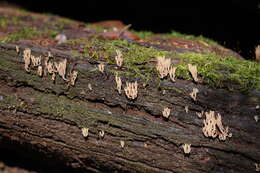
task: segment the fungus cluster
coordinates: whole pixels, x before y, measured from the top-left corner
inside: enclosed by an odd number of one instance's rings
[[[169,58],[165,58],[165,56],[158,56],[157,59],[157,63],[156,68],[159,73],[158,74],[161,79],[165,77],[169,74],[171,63],[171,59]]]
[[[127,97],[128,98],[133,100],[137,98],[138,90],[137,91],[138,87],[137,81],[136,81],[132,83],[130,82],[126,82],[126,87],[124,89],[125,93]]]
[[[69,73],[68,77],[70,78],[66,79],[67,59],[63,59],[63,60],[56,62],[49,58],[52,57],[52,56],[50,52],[48,52],[48,56],[44,58],[43,58],[40,56],[38,56],[38,57],[31,54],[31,50],[27,48],[23,51],[23,57],[25,65],[25,67],[24,67],[27,72],[30,72],[30,65],[34,66],[32,67],[37,67],[37,74],[40,76],[45,75],[48,73],[52,75],[52,80],[55,80],[56,76],[56,73],[65,81],[69,83],[70,85],[74,85],[77,77],[78,73],[77,71],[73,71]]]
[[[222,123],[221,115],[218,113],[216,116],[214,111],[208,111],[210,112],[205,112],[206,117],[207,118],[203,121],[204,125],[203,129],[202,129],[204,136],[209,137],[215,138],[218,137],[220,141],[225,141],[227,137],[232,137],[232,133],[229,133],[229,128],[227,127],[225,128]]]

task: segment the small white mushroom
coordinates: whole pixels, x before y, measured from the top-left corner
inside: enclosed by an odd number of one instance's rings
[[[188,68],[195,82],[198,82],[197,73],[197,66],[189,64],[188,63]]]
[[[193,88],[192,92],[190,94],[191,98],[195,101],[196,101],[197,93],[200,91],[196,88]]]
[[[89,129],[84,127],[81,129],[82,131],[83,138],[84,136],[85,138],[88,137],[89,133]]]
[[[104,73],[104,67],[105,67],[104,63],[100,63],[98,66],[99,71],[102,73]]]
[[[92,86],[90,82],[88,85],[89,90],[92,91]]]
[[[121,94],[122,83],[121,78],[117,75],[119,74],[116,74],[115,79],[117,87],[118,93]]]
[[[123,63],[123,61],[122,52],[120,50],[116,50],[117,55],[115,57],[116,62],[117,66],[121,67]]]
[[[184,153],[187,154],[189,154],[191,151],[191,144],[185,144],[183,145],[182,145]]]
[[[105,134],[104,130],[100,130],[102,131],[99,131],[99,135],[102,139],[103,138]]]
[[[19,51],[19,46],[15,45],[17,46],[15,46],[17,54],[19,54],[20,50]]]
[[[41,77],[43,74],[43,69],[41,65],[39,65],[37,69],[37,74]]]
[[[74,70],[75,71],[73,71],[69,74],[70,78],[69,80],[69,84],[73,86],[75,85],[75,82],[77,78],[78,74],[78,72]]]
[[[203,114],[204,116],[204,111],[200,111],[202,112],[196,112],[196,115],[200,118],[202,118]]]
[[[254,118],[257,123],[259,119],[259,118],[256,114],[254,117]]]
[[[125,144],[125,142],[121,140],[120,139],[120,144],[121,148],[124,148]]]
[[[171,66],[169,73],[170,79],[173,81],[171,82],[175,82],[175,77],[176,67],[173,67]]]
[[[185,106],[185,112],[188,113],[189,109],[189,107],[187,106]]]
[[[260,172],[260,163],[256,163],[255,162],[256,172]]]
[[[166,107],[165,109],[164,107],[163,113],[162,111],[163,117],[164,117],[168,119],[170,115],[170,111],[172,111],[170,109]]]

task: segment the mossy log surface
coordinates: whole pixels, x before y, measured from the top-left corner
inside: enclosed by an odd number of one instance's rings
[[[241,91],[239,82],[233,85],[233,81],[226,81],[215,87],[203,82],[196,83],[188,79],[177,78],[174,83],[169,80],[160,80],[154,70],[154,64],[152,59],[145,63],[133,62],[137,69],[128,64],[120,70],[112,60],[115,54],[110,54],[110,49],[99,47],[99,42],[92,45],[87,44],[87,52],[92,51],[92,54],[81,54],[82,49],[81,42],[75,41],[58,45],[53,38],[49,37],[20,38],[10,41],[7,33],[0,45],[0,150],[27,154],[26,159],[36,165],[40,163],[50,167],[49,172],[67,167],[72,172],[159,172],[255,172],[255,163],[260,163],[260,126],[254,117],[259,115],[260,92],[258,86],[259,65],[254,63],[256,70],[256,75],[253,88]],[[223,57],[232,56],[242,59],[239,55],[234,52],[216,45],[210,47],[207,43],[203,43],[192,40],[182,41],[178,38],[175,46],[161,43],[162,38],[151,41],[138,38],[138,34],[134,36],[134,32],[112,31],[100,33],[94,25],[87,27],[78,22],[62,24],[57,22],[58,17],[43,16],[9,9],[1,9],[0,12],[10,18],[11,14],[26,20],[15,25],[25,25],[25,21],[38,19],[56,22],[49,27],[56,26],[56,32],[60,32],[59,27],[63,27],[63,32],[71,39],[85,38],[89,40],[96,36],[100,37],[104,40],[111,39],[126,40],[141,47],[153,47],[150,53],[164,51],[182,53],[188,51],[202,54],[213,52]],[[30,48],[33,55],[46,57],[50,50],[55,60],[68,59],[68,71],[73,69],[79,72],[75,86],[70,86],[58,76],[52,82],[50,74],[39,77],[36,73],[36,69],[32,67],[30,72],[25,71],[22,51],[26,48]],[[203,118],[199,118],[196,113],[211,110],[221,113],[224,126],[228,126],[233,136],[223,141],[205,137],[202,132]],[[126,81],[138,81],[138,98],[132,101],[127,98],[124,93],[118,94],[115,81],[115,71],[119,71],[124,85]],[[169,119],[162,118],[162,112],[165,107],[171,108],[171,113]],[[185,155],[182,148],[182,144],[191,144],[191,154]],[[193,88],[198,88],[199,92],[195,102],[189,95]],[[105,73],[98,72],[97,65],[101,62],[106,62]],[[152,69],[148,78],[140,69],[145,65]],[[83,127],[89,128],[89,136],[84,138],[81,131]],[[123,50],[134,49],[136,47],[128,47],[124,45],[116,47]],[[98,134],[102,129],[106,133],[102,139]],[[42,29],[38,22],[34,30]],[[125,145],[121,148],[120,141],[124,141]],[[6,27],[16,28],[9,23]],[[189,112],[185,112],[185,106],[188,106]],[[18,54],[16,51],[16,45],[20,50]],[[251,81],[242,83],[249,85]],[[5,33],[2,26],[1,33]],[[193,43],[198,43],[196,48]],[[104,26],[104,22],[98,25]],[[107,55],[102,53],[109,51]],[[75,49],[79,52],[71,51]]]

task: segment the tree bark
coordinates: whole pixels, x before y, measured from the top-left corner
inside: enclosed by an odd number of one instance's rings
[[[0,145],[1,151],[17,152],[22,155],[27,154],[26,158],[36,166],[42,164],[50,166],[54,170],[67,168],[72,171],[106,172],[210,172],[255,172],[255,164],[260,162],[260,127],[253,117],[260,112],[256,107],[260,100],[260,90],[252,90],[245,94],[237,91],[232,92],[222,89],[211,89],[201,84],[196,84],[191,81],[178,80],[174,83],[168,81],[154,80],[149,81],[147,86],[142,85],[142,79],[138,80],[139,85],[137,99],[133,101],[127,99],[124,92],[120,95],[117,91],[113,73],[109,72],[109,69],[114,69],[116,65],[107,65],[104,73],[95,70],[97,62],[89,58],[82,59],[72,58],[70,54],[53,50],[54,57],[58,59],[68,58],[69,69],[77,70],[79,74],[75,86],[70,86],[58,76],[54,83],[49,75],[40,78],[36,73],[36,69],[32,68],[30,72],[25,72],[22,51],[29,46],[23,43],[19,44],[20,51],[18,55],[15,48],[16,44],[1,43],[0,48]],[[229,127],[232,137],[224,141],[205,137],[202,131],[204,117],[200,119],[196,114],[197,112],[213,110],[221,114],[223,125]],[[45,57],[49,50],[43,47],[39,48],[30,47],[33,54]],[[169,119],[162,118],[162,111],[165,107],[169,107],[171,112]],[[199,92],[195,102],[189,95],[193,88],[198,88]],[[182,144],[191,144],[191,154],[184,154]],[[81,131],[83,127],[89,128],[89,136],[84,138]],[[105,133],[103,138],[98,134],[102,129]],[[130,78],[121,76],[124,82]],[[189,109],[187,114],[185,110],[186,105]],[[121,140],[125,143],[124,147],[121,146]],[[91,83],[92,89],[88,88]]]

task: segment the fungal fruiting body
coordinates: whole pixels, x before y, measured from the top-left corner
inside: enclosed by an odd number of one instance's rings
[[[196,112],[196,115],[200,118],[202,118],[203,114],[204,116],[204,111],[200,111],[202,112]]]
[[[81,129],[82,131],[83,138],[84,136],[85,138],[88,137],[89,133],[89,129],[84,127],[84,128]]]
[[[162,116],[168,119],[170,115],[170,109],[166,107],[166,109],[165,107],[162,113],[164,115]]]
[[[185,111],[187,114],[189,110],[188,106],[185,106]]]
[[[138,87],[137,81],[133,82],[135,83],[126,82],[126,87],[124,89],[125,93],[127,97],[128,98],[133,100],[137,98],[138,90],[137,91]]]
[[[160,78],[163,78],[167,76],[170,70],[171,63],[171,59],[169,57],[168,59],[163,56],[158,56],[157,59],[157,63],[156,68],[159,73],[158,74]]]
[[[100,130],[102,131],[99,131],[99,135],[102,139],[103,138],[105,134],[104,130]]]
[[[122,52],[120,50],[116,50],[117,55],[115,57],[116,63],[118,67],[121,67],[123,63],[123,61]]]
[[[15,45],[17,46],[15,46],[17,54],[19,54],[19,50],[20,52],[19,47],[20,46]]]
[[[125,144],[125,142],[121,140],[120,139],[120,144],[121,148],[124,148]]]
[[[69,84],[73,86],[75,85],[75,82],[77,78],[78,74],[78,72],[74,70],[68,75],[70,76],[69,80]]]
[[[88,87],[91,92],[92,90],[92,86],[89,82]]]
[[[41,57],[38,57],[31,55],[30,59],[31,58],[32,65],[35,67],[41,65]]]
[[[169,72],[170,80],[171,78],[172,82],[175,82],[175,77],[176,67],[172,67],[171,65]]]
[[[119,94],[121,94],[122,82],[120,77],[116,74],[115,79],[117,87],[117,90]]]
[[[190,94],[191,98],[195,101],[196,101],[197,93],[200,91],[196,88],[193,88],[192,92]]]
[[[23,51],[23,57],[25,64],[25,69],[28,73],[30,71],[29,66],[31,62],[31,50],[27,48]]]
[[[185,144],[183,145],[182,145],[184,153],[187,154],[189,154],[191,151],[191,144]]]
[[[255,163],[256,171],[259,172],[260,172],[260,164],[259,163]]]
[[[188,64],[188,68],[195,82],[198,82],[197,73],[197,67],[194,65]]]
[[[221,116],[218,112],[217,116],[215,116],[215,112],[213,111],[208,111],[210,112],[205,112],[206,118],[207,119],[203,120],[204,126],[202,129],[204,136],[209,137],[215,138],[218,137],[220,141],[225,141],[227,137],[232,137],[232,133],[229,133],[229,129],[228,127],[224,128],[222,122]]]
[[[257,123],[259,119],[259,118],[256,114],[254,117],[254,118]]]
[[[54,64],[56,68],[58,73],[62,78],[63,80],[67,81],[66,77],[65,79],[66,72],[67,60],[65,57],[65,59],[59,62],[54,62]]]
[[[100,63],[98,66],[99,71],[102,73],[104,73],[104,65],[105,67],[104,63]]]
[[[43,74],[43,69],[41,65],[39,65],[37,69],[37,74],[41,77]]]

